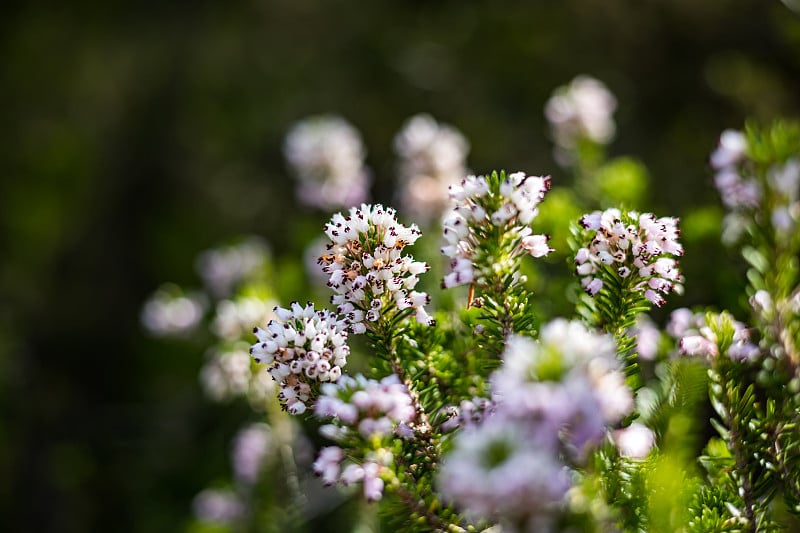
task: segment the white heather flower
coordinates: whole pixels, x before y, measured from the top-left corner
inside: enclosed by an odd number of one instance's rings
[[[228,490],[206,489],[197,495],[193,501],[193,511],[198,520],[205,522],[230,526],[242,517],[245,512],[245,505],[236,494]]]
[[[272,448],[272,438],[270,426],[263,423],[254,423],[239,431],[235,437],[232,455],[232,462],[235,478],[239,481],[251,485],[257,481]]]
[[[614,432],[613,438],[622,456],[632,459],[638,460],[645,459],[655,445],[655,434],[651,430],[641,423],[634,422],[628,427]]]
[[[745,157],[747,146],[747,141],[746,137],[742,132],[731,129],[727,129],[721,134],[719,144],[717,148],[712,154],[710,160],[712,168],[719,171],[736,165]]]
[[[581,278],[581,283],[585,291],[594,297],[603,288],[605,279],[612,277],[625,278],[625,283],[657,306],[664,305],[663,295],[682,290],[682,278],[674,258],[683,255],[683,248],[679,241],[678,219],[670,217],[657,218],[652,213],[624,212],[613,208],[602,212],[596,211],[581,218],[579,223],[585,228],[584,239],[588,244],[575,254],[576,272]]]
[[[545,115],[550,124],[554,140],[559,146],[569,149],[574,148],[580,139],[588,139],[599,144],[606,144],[612,140],[615,133],[615,126],[613,115],[617,105],[616,99],[603,83],[596,79],[585,75],[576,77],[569,85],[557,88],[545,107]]]
[[[531,443],[525,424],[498,417],[490,417],[483,424],[466,428],[455,436],[452,450],[444,457],[437,480],[439,489],[444,499],[452,503],[474,518],[519,520],[531,516],[556,512],[570,486],[567,470],[553,453]]]
[[[340,117],[332,115],[319,115],[302,120],[293,125],[287,134],[284,145],[284,154],[298,182],[297,194],[301,202],[309,206],[325,209],[336,209],[365,201],[368,195],[369,173],[364,164],[366,152],[359,132],[351,125]]]
[[[263,271],[266,264],[269,259],[269,248],[263,240],[257,237],[250,237],[240,243],[221,247],[205,251],[198,256],[196,263],[196,268],[203,280],[210,293],[219,299],[229,297],[240,282]]]
[[[319,259],[323,272],[329,276],[328,285],[335,293],[331,300],[340,315],[340,324],[354,333],[364,333],[380,316],[393,317],[399,311],[411,309],[420,323],[431,325],[435,322],[423,309],[429,301],[429,295],[414,290],[419,280],[419,275],[428,270],[428,265],[414,260],[412,256],[403,254],[404,247],[414,243],[421,234],[416,225],[406,227],[397,221],[395,210],[378,204],[370,205],[362,204],[360,208],[351,208],[347,216],[337,212],[325,227],[325,232],[330,240],[326,252]]]
[[[234,300],[222,300],[217,304],[214,317],[210,327],[213,333],[224,340],[236,340],[241,339],[252,331],[255,326],[268,322],[274,315],[273,310],[276,303],[272,300],[253,297],[240,297]]]
[[[142,309],[141,316],[142,324],[151,334],[162,337],[176,337],[185,336],[193,332],[203,318],[204,308],[203,300],[198,295],[184,294],[176,286],[168,285],[156,291],[145,303]]]
[[[476,282],[481,285],[497,274],[497,269],[504,271],[515,270],[515,259],[525,253],[540,258],[553,250],[547,245],[548,235],[533,235],[529,225],[538,213],[538,206],[550,186],[550,177],[527,176],[521,171],[509,175],[469,176],[449,189],[452,208],[443,221],[445,243],[440,252],[450,259],[450,272],[443,278],[442,286],[447,288]],[[499,242],[493,243],[508,255],[501,257],[483,257],[485,235],[498,235]]]
[[[394,149],[399,158],[398,171],[400,194],[400,206],[402,211],[426,223],[439,216],[446,206],[448,199],[448,187],[458,181],[467,173],[465,160],[469,150],[469,144],[463,135],[453,127],[439,123],[428,114],[418,114],[409,119],[394,139]]]
[[[284,407],[292,414],[302,414],[313,401],[312,387],[321,382],[334,382],[338,380],[350,350],[346,343],[347,335],[337,324],[335,315],[327,310],[315,310],[313,304],[309,303],[304,307],[295,302],[290,309],[275,307],[276,319],[269,322],[265,329],[255,328],[254,332],[258,340],[249,351],[257,363],[267,363],[271,375],[280,385],[279,399]]]
[[[348,426],[349,430],[338,435],[344,435],[353,430],[367,440],[374,437],[384,437],[392,435],[400,424],[410,424],[414,419],[416,414],[406,387],[395,375],[388,376],[378,381],[359,375],[355,377],[344,376],[335,384],[326,384],[322,386],[320,396],[315,407],[315,414],[318,418],[331,419],[335,425]]]

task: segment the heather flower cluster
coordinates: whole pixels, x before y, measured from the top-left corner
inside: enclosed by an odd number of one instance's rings
[[[489,418],[483,425],[466,428],[458,434],[453,449],[444,459],[438,479],[438,487],[444,499],[454,504],[473,520],[487,519],[514,522],[525,520],[530,522],[526,530],[532,531],[547,530],[547,526],[562,506],[564,498],[571,485],[569,471],[561,461],[550,451],[539,447],[529,427],[517,425],[502,419]]]
[[[551,184],[549,177],[504,172],[464,177],[468,144],[460,133],[424,114],[412,117],[395,139],[401,207],[426,225],[442,212],[442,192],[446,186],[451,207],[442,218],[444,241],[441,252],[450,261],[441,288],[470,286],[466,310],[453,298],[441,297],[436,324],[426,308],[431,298],[416,287],[429,266],[405,251],[422,236],[417,225],[401,225],[393,208],[364,203],[333,215],[323,229],[328,241],[308,253],[333,294],[331,311],[294,303],[286,309],[272,305],[271,269],[266,247],[257,239],[204,253],[197,262],[207,298],[167,288],[143,308],[143,321],[154,333],[190,335],[201,321],[213,333],[201,379],[208,394],[219,401],[245,395],[270,423],[246,426],[233,441],[230,489],[205,490],[194,500],[198,525],[257,530],[264,525],[291,529],[322,509],[334,508],[353,492],[319,491],[302,469],[309,468],[327,485],[355,487],[369,503],[384,499],[381,528],[406,531],[649,531],[653,529],[711,531],[732,524],[749,531],[778,529],[778,520],[799,510],[797,427],[800,403],[798,361],[800,299],[797,222],[800,218],[800,127],[724,132],[711,161],[724,205],[752,240],[741,251],[749,265],[747,290],[755,326],[750,329],[727,313],[672,312],[665,335],[645,313],[684,285],[678,262],[684,252],[677,218],[612,208],[583,215],[573,229],[575,271],[586,294],[572,300],[571,285],[543,277],[551,269],[531,268],[535,284],[524,283],[522,257],[550,255],[549,237],[531,227]],[[338,207],[366,197],[363,144],[354,129],[336,117],[319,117],[295,126],[286,138],[286,155],[297,176],[301,201],[320,208]],[[588,205],[625,180],[626,166],[604,161],[604,146],[613,136],[615,99],[599,81],[581,76],[555,94],[546,107],[556,141],[585,186]],[[579,208],[572,200],[557,201],[538,221],[558,232]],[[699,465],[690,456],[703,442],[681,438],[681,428],[712,427],[720,434],[708,442]],[[346,375],[350,335],[367,334],[352,346],[367,375]],[[301,435],[313,427],[330,445],[303,451]],[[550,318],[562,312],[559,291],[577,319]],[[706,427],[705,408],[707,392],[717,417]],[[356,528],[374,526],[371,511]],[[276,487],[276,471],[286,473],[286,483]],[[704,365],[678,354],[705,358]],[[258,342],[241,337],[252,329]]]
[[[203,280],[208,292],[217,298],[226,298],[231,295],[238,284],[251,277],[255,277],[264,270],[270,256],[269,248],[264,241],[256,237],[250,237],[238,243],[207,250],[201,253],[196,260],[196,269]]]
[[[609,282],[620,284],[640,293],[657,307],[665,303],[664,295],[682,288],[682,278],[675,257],[683,255],[683,248],[678,239],[680,233],[677,219],[670,217],[657,217],[651,213],[623,212],[617,209],[609,209],[602,212],[596,211],[581,218],[580,225],[588,231],[583,242],[589,242],[588,247],[579,248],[575,256],[576,272],[581,278],[581,285],[588,294],[594,296]]]
[[[760,348],[750,340],[750,331],[745,324],[735,320],[727,313],[719,314],[694,313],[687,309],[683,308],[672,312],[670,323],[667,330],[670,335],[679,340],[680,354],[704,357],[710,359],[714,359],[722,354],[734,361],[740,362],[755,361],[760,355]],[[731,343],[726,346],[721,346],[717,335],[724,327],[729,327],[733,330]]]
[[[341,446],[329,446],[322,449],[312,467],[326,485],[340,483],[346,486],[359,482],[363,483],[364,495],[368,501],[376,501],[382,498],[384,482],[380,475],[391,476],[391,471],[388,467],[393,464],[393,454],[384,446],[383,441],[394,436],[411,437],[412,425],[416,415],[408,390],[395,375],[388,376],[379,381],[359,375],[355,377],[345,376],[336,384],[324,384],[314,412],[318,418],[331,421],[319,429],[322,434],[339,443],[352,452],[348,458]],[[352,450],[369,450],[360,457],[353,457]]]
[[[606,144],[612,140],[616,129],[613,117],[617,104],[616,98],[601,81],[588,76],[583,75],[577,77],[568,85],[557,88],[545,106],[545,115],[549,122],[554,140],[561,147],[571,149],[583,138],[599,144]]]
[[[742,132],[734,130],[725,130],[721,135],[719,145],[711,155],[710,162],[712,167],[715,172],[714,183],[720,194],[723,203],[728,209],[749,208],[756,208],[761,201],[763,193],[760,183],[755,179],[741,176],[739,167],[746,159],[747,139]]]
[[[368,197],[369,173],[364,164],[366,151],[359,132],[350,124],[342,118],[334,115],[322,115],[307,118],[293,125],[285,138],[284,149],[285,157],[298,181],[296,192],[299,200],[306,205],[323,209],[337,209],[365,201]]]
[[[770,163],[763,176],[748,155],[748,139],[744,133],[734,130],[726,130],[721,134],[718,147],[711,154],[710,163],[715,173],[714,182],[723,204],[729,211],[724,222],[724,240],[729,243],[735,243],[757,213],[763,213],[779,238],[791,238],[800,218],[800,156],[791,157],[784,161]],[[758,224],[766,221],[756,220]]]
[[[235,479],[246,485],[254,485],[258,480],[264,467],[271,457],[273,445],[273,438],[270,426],[264,423],[254,423],[241,429],[237,434],[234,441],[231,460]]]
[[[513,418],[523,420],[535,420],[542,434],[551,439],[550,446],[564,445],[581,457],[587,445],[596,444],[605,434],[605,428],[618,422],[633,409],[633,398],[617,359],[615,341],[610,335],[592,332],[579,322],[556,319],[542,327],[538,341],[523,336],[514,336],[508,340],[501,367],[491,377],[492,393],[498,410]]]
[[[141,320],[143,325],[152,335],[160,337],[177,337],[186,336],[192,333],[201,321],[205,310],[205,302],[199,294],[185,294],[177,287],[170,285],[165,285],[156,291],[143,306],[141,314]]]
[[[244,348],[237,347],[232,349],[215,351],[211,355],[201,369],[200,374],[201,385],[208,396],[217,401],[226,401],[241,396],[247,396],[253,385],[254,375],[251,369],[251,363],[252,359],[245,346]]]
[[[409,119],[394,139],[394,149],[399,159],[398,170],[399,199],[401,211],[412,216],[421,223],[427,223],[440,215],[447,206],[449,186],[458,182],[466,173],[466,158],[469,151],[469,143],[461,133],[451,126],[439,123],[428,114],[418,114]]]
[[[244,338],[245,334],[249,333],[255,325],[268,322],[274,315],[275,301],[270,298],[257,297],[248,295],[238,297],[234,299],[226,299],[218,302],[215,311],[210,327],[211,331],[222,340],[233,341]]]
[[[442,285],[446,288],[467,284],[487,285],[498,276],[516,271],[516,259],[525,253],[539,258],[552,252],[548,244],[549,236],[533,234],[530,224],[538,214],[538,206],[551,186],[549,177],[528,176],[520,171],[507,176],[503,173],[489,176],[467,176],[459,184],[449,187],[452,209],[443,221],[443,232],[446,244],[440,251],[450,259],[450,271],[444,278]]]
[[[543,528],[563,509],[565,496],[570,487],[570,466],[585,459],[588,451],[605,437],[609,427],[617,423],[634,408],[633,397],[616,360],[616,345],[612,337],[592,332],[580,323],[557,319],[543,326],[539,341],[516,335],[508,339],[502,365],[490,378],[493,409],[477,423],[467,425],[455,435],[452,452],[445,456],[439,478],[440,490],[444,496],[469,514],[479,518],[524,521],[529,529]]]
[[[414,260],[412,256],[403,254],[404,247],[414,243],[421,234],[416,225],[407,227],[398,222],[395,210],[378,204],[372,205],[362,204],[360,208],[351,208],[347,216],[337,212],[325,227],[325,232],[330,240],[326,252],[319,259],[323,272],[329,276],[327,284],[335,293],[330,302],[337,307],[340,318],[340,325],[357,334],[366,332],[382,317],[394,317],[398,312],[413,311],[419,323],[432,325],[434,321],[423,307],[431,301],[427,293],[414,290],[421,274],[430,269],[427,264]]]
[[[338,441],[355,431],[364,439],[370,439],[376,436],[380,438],[392,435],[399,428],[400,433],[406,433],[415,416],[415,412],[407,388],[393,373],[379,381],[359,375],[354,377],[344,376],[337,384],[325,384],[313,413],[319,418],[332,420],[333,426],[323,430],[326,435]]]
[[[340,378],[350,350],[346,342],[348,334],[341,329],[334,314],[326,310],[316,310],[310,303],[304,307],[295,302],[290,309],[275,307],[277,319],[269,321],[265,329],[255,327],[254,332],[258,340],[249,350],[256,362],[269,365],[269,372],[280,385],[279,401],[292,414],[302,414],[314,401],[317,384],[325,382],[335,382]]]

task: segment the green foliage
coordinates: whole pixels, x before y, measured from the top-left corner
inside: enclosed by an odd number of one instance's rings
[[[631,157],[618,157],[608,162],[598,170],[594,177],[596,185],[599,204],[603,206],[640,206],[645,205],[646,195],[649,189],[649,175],[647,169],[643,163]]]

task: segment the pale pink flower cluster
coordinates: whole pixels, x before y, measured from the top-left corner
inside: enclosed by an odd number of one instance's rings
[[[739,166],[746,158],[747,141],[745,136],[742,132],[728,129],[723,132],[718,146],[711,156],[710,163],[715,172],[714,183],[720,194],[723,203],[728,209],[747,208],[755,208],[760,204],[763,194],[761,184],[755,179],[742,177]]]
[[[325,485],[333,485],[337,483],[347,486],[362,482],[364,496],[370,503],[382,499],[385,482],[380,476],[382,472],[393,460],[392,453],[382,449],[379,453],[369,453],[360,463],[345,459],[344,451],[339,446],[330,446],[321,449],[317,459],[312,466],[314,473],[320,477]]]
[[[340,442],[356,438],[369,443],[394,435],[411,436],[411,426],[416,414],[406,386],[393,374],[378,381],[359,375],[355,377],[345,376],[336,384],[324,384],[315,408],[315,416],[332,422],[320,428],[320,433],[335,441]],[[322,449],[313,467],[314,472],[321,477],[324,483],[330,485],[338,483],[345,485],[362,482],[365,496],[370,502],[382,498],[384,483],[380,476],[382,470],[393,462],[392,454],[383,448],[368,453],[358,461],[354,456],[346,460],[344,450],[338,446],[331,446]]]
[[[369,173],[364,164],[366,151],[359,132],[350,124],[342,118],[334,115],[320,115],[307,118],[294,124],[287,134],[284,145],[284,154],[298,182],[297,194],[301,202],[307,205],[324,209],[336,209],[362,202],[368,198]]]
[[[603,278],[610,275],[626,279],[629,287],[642,292],[647,299],[659,307],[665,302],[663,296],[675,290],[682,290],[682,278],[675,257],[683,255],[683,248],[679,241],[678,219],[670,217],[658,218],[650,213],[640,214],[634,211],[624,213],[617,209],[609,209],[603,212],[597,211],[583,216],[579,223],[589,231],[590,244],[577,250],[575,260],[577,273],[581,278],[581,283],[586,292],[594,297],[604,286]]]
[[[469,151],[469,144],[464,136],[457,130],[451,126],[439,123],[428,114],[418,114],[409,119],[394,139],[394,147],[398,158],[399,198],[401,211],[413,216],[415,220],[428,222],[441,214],[446,207],[448,199],[448,186],[458,182],[466,173],[466,157]]]
[[[617,103],[616,98],[601,81],[585,75],[574,78],[569,85],[557,88],[545,107],[545,115],[549,122],[555,142],[563,148],[574,148],[580,139],[585,138],[600,144],[606,144],[612,140],[616,130],[613,116]]]
[[[730,211],[724,219],[723,240],[729,244],[737,241],[744,231],[751,219],[753,211],[766,210],[771,224],[779,238],[791,238],[800,220],[800,158],[794,157],[780,163],[775,163],[767,169],[764,179],[755,174],[752,163],[747,156],[747,138],[742,132],[734,130],[725,130],[721,135],[718,147],[713,152],[709,161],[715,173],[714,182],[723,203]]]
[[[360,208],[351,208],[347,216],[337,212],[325,227],[325,232],[330,240],[326,252],[319,259],[323,272],[329,276],[327,284],[335,293],[330,302],[337,307],[340,318],[340,325],[357,334],[364,332],[383,315],[399,310],[412,309],[419,323],[431,325],[435,322],[423,307],[431,301],[427,293],[414,290],[419,280],[419,275],[430,269],[426,263],[413,260],[412,256],[403,254],[403,249],[417,240],[421,233],[416,225],[407,227],[398,222],[395,210],[378,204],[372,205],[362,204]]]
[[[513,423],[506,419],[490,417],[483,424],[467,427],[456,435],[453,448],[443,459],[437,480],[438,489],[445,501],[455,505],[473,520],[507,520],[513,524],[536,519],[546,522],[557,513],[571,484],[568,470],[555,454],[539,446],[527,426]],[[527,528],[532,531],[548,530]]]
[[[204,251],[198,257],[196,261],[196,269],[202,278],[207,289],[215,298],[225,298],[230,296],[238,284],[247,279],[262,272],[269,258],[270,254],[268,245],[259,237],[249,237],[241,242]]]
[[[337,384],[323,384],[314,412],[317,417],[325,419],[332,419],[334,427],[327,427],[321,430],[324,434],[337,440],[353,430],[365,439],[389,436],[399,430],[401,434],[407,433],[408,426],[415,418],[415,411],[406,386],[394,375],[387,376],[380,381],[365,378],[362,374],[354,377],[344,375]]]
[[[512,336],[507,340],[502,366],[490,376],[492,398],[491,405],[476,422],[465,424],[460,432],[455,434],[452,449],[443,459],[437,484],[443,497],[472,517],[505,520],[539,531],[557,517],[571,484],[567,458],[571,462],[584,460],[589,449],[597,444],[608,434],[609,428],[631,412],[634,406],[633,395],[625,380],[616,357],[616,344],[611,336],[592,332],[579,322],[557,319],[543,326],[538,342],[528,337]]]
[[[507,176],[494,191],[485,176],[468,176],[458,184],[450,187],[449,192],[453,208],[443,221],[443,232],[446,244],[440,251],[450,259],[450,271],[444,278],[442,285],[446,288],[476,282],[481,283],[498,269],[514,270],[514,258],[526,253],[536,257],[546,256],[552,249],[547,245],[548,235],[534,235],[530,225],[538,213],[538,206],[551,186],[549,177],[528,176],[520,171]],[[504,247],[510,249],[509,257],[480,258],[485,235],[497,233],[493,227],[500,228]]]
[[[605,435],[606,427],[618,422],[634,408],[633,397],[616,356],[616,344],[611,336],[590,331],[581,322],[556,319],[542,326],[538,342],[523,336],[513,336],[508,339],[503,356],[503,365],[491,376],[492,392],[498,411],[517,419],[534,419],[544,435],[549,435],[552,440],[548,445],[557,446],[559,438],[580,456],[586,447],[595,444]]]
[[[271,375],[280,385],[279,399],[284,407],[292,414],[302,414],[310,405],[312,399],[312,384],[337,381],[340,377],[350,351],[346,343],[348,334],[339,327],[336,316],[327,310],[315,310],[313,304],[309,303],[304,307],[295,302],[290,309],[275,307],[276,319],[269,322],[265,329],[255,328],[254,332],[258,340],[249,351],[257,363],[267,363]]]
[[[246,349],[235,349],[213,352],[200,371],[200,378],[201,384],[206,394],[215,401],[227,401],[239,396],[246,396],[250,390],[253,376],[251,369],[251,358]]]
[[[732,342],[724,355],[735,361],[741,362],[752,361],[760,357],[760,350],[756,344],[750,342],[749,329],[742,323],[724,315],[707,315],[703,313],[692,313],[689,309],[682,308],[673,312],[667,330],[670,335],[679,340],[680,354],[700,356],[712,359],[720,356],[720,349],[717,336],[715,332],[725,319],[729,320],[734,332]],[[707,321],[710,316],[712,322]]]
[[[271,429],[266,423],[253,423],[240,430],[235,437],[232,453],[232,464],[235,478],[239,481],[251,486],[257,482],[273,448],[273,441]]]

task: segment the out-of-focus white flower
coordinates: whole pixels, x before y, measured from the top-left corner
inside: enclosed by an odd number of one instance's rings
[[[747,141],[745,135],[739,130],[728,129],[722,132],[718,146],[711,155],[710,161],[712,168],[719,171],[738,164],[745,156],[747,147]]]
[[[584,138],[599,144],[606,144],[614,138],[615,126],[613,115],[617,105],[616,98],[601,81],[588,76],[583,75],[577,77],[568,85],[557,88],[545,106],[545,115],[549,122],[554,140],[561,147],[569,149],[574,148],[580,139]]]
[[[718,148],[711,154],[711,165],[715,172],[714,182],[723,204],[729,211],[724,218],[722,239],[725,244],[733,245],[746,233],[746,229],[752,224],[763,225],[766,220],[770,222],[776,238],[779,242],[785,242],[793,238],[800,219],[800,158],[793,157],[781,163],[776,163],[767,168],[765,175],[759,174],[754,168],[753,162],[747,158],[747,138],[743,133],[732,130],[725,130],[721,135]]]
[[[466,158],[469,151],[469,144],[464,136],[452,126],[438,123],[434,118],[426,114],[418,114],[409,119],[394,139],[394,149],[399,158],[398,171],[400,209],[422,223],[428,223],[443,212],[448,200],[448,187],[461,179],[467,174],[466,165]]]
[[[438,478],[439,489],[445,500],[453,503],[471,517],[489,519],[523,520],[531,516],[556,512],[570,485],[567,469],[549,450],[532,445],[524,425],[507,419],[491,417],[482,424],[466,428],[455,436],[452,450],[443,460]]]
[[[762,289],[757,291],[749,300],[751,306],[758,315],[767,320],[771,319],[775,311],[775,307],[771,296],[768,291]]]
[[[613,437],[616,444],[622,456],[632,459],[645,459],[652,449],[655,444],[655,433],[644,425],[636,422],[625,428],[614,432]]]
[[[190,335],[199,324],[203,316],[205,306],[203,300],[199,295],[191,294],[184,294],[177,286],[165,285],[156,291],[144,304],[141,314],[141,320],[144,327],[153,335],[163,337],[178,337]]]
[[[239,431],[235,438],[232,453],[232,462],[235,479],[249,485],[256,483],[272,449],[272,436],[270,427],[263,423],[254,423]]]
[[[214,353],[202,368],[200,374],[201,384],[206,394],[215,401],[226,401],[238,397],[247,395],[250,388],[252,375],[251,370],[251,357],[244,348]]]
[[[231,295],[236,285],[249,277],[262,271],[269,258],[269,248],[263,240],[257,237],[250,237],[237,244],[225,246],[205,251],[198,256],[196,263],[196,268],[203,280],[210,293],[217,298],[225,298]]]
[[[579,322],[557,319],[542,326],[539,340],[535,341],[527,337],[513,336],[508,339],[503,356],[503,365],[491,376],[492,392],[497,412],[519,419],[534,419],[540,427],[537,439],[551,439],[539,441],[544,445],[557,446],[559,434],[581,456],[586,445],[598,442],[605,434],[606,426],[617,422],[633,409],[633,396],[620,370],[616,354],[616,345],[612,337],[590,331]]]
[[[245,511],[245,505],[237,495],[229,490],[213,489],[206,489],[197,495],[193,501],[193,511],[198,520],[211,523],[229,526],[233,524],[243,516]]]
[[[284,154],[298,182],[297,193],[299,200],[306,205],[323,209],[336,209],[363,202],[368,198],[369,173],[364,164],[366,152],[359,132],[350,124],[342,118],[334,115],[318,115],[298,122],[292,126],[286,137],[284,145]]]
[[[215,315],[211,325],[212,332],[219,337],[226,340],[236,340],[241,339],[252,331],[257,325],[266,323],[274,317],[275,300],[252,297],[240,297],[233,300],[223,300],[217,304]]]

